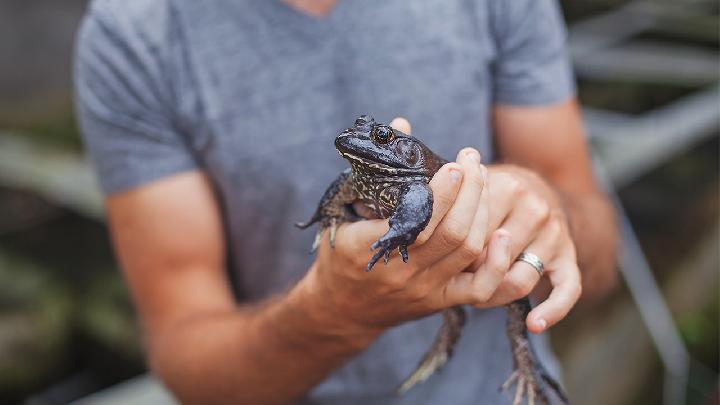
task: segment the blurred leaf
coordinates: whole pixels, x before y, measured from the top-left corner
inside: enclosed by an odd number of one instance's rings
[[[64,349],[70,337],[71,329],[72,298],[68,291],[49,277],[44,269],[28,260],[20,259],[0,250],[0,326],[0,393],[15,389],[19,386],[37,385],[54,372],[61,364],[65,354]]]

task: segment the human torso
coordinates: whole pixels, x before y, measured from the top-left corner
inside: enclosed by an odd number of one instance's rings
[[[231,264],[230,272],[242,300],[257,300],[282,291],[302,277],[314,258],[308,253],[313,234],[295,229],[292,224],[311,213],[326,185],[348,165],[333,148],[333,137],[359,114],[367,113],[386,123],[396,116],[407,117],[424,142],[440,156],[453,157],[462,146],[478,147],[486,161],[491,160],[490,114],[493,48],[484,1],[339,1],[328,17],[318,19],[300,13],[277,0],[257,0],[204,2],[180,0],[171,3],[182,42],[185,87],[180,105],[192,149],[214,183],[224,213]],[[440,375],[399,400],[392,390],[409,373],[432,340],[441,320],[436,316],[403,325],[386,333],[362,354],[345,365],[309,394],[305,403],[477,403],[478,398],[503,398],[496,390],[510,371],[510,352],[504,333],[504,309],[472,312],[458,350],[463,356],[453,361]]]

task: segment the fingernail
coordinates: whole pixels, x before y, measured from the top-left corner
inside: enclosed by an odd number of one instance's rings
[[[546,326],[547,328],[547,322],[543,319],[541,318],[536,320],[536,324],[541,330],[545,330]]]
[[[499,243],[503,245],[504,246],[508,246],[510,243],[510,236],[509,232],[503,229],[500,229],[496,232]]]
[[[478,163],[480,163],[480,156],[478,151],[474,149],[470,148],[467,148],[465,154],[466,152],[466,156],[467,156],[474,160]]]
[[[451,180],[455,183],[459,182],[460,178],[461,178],[461,172],[458,170],[454,169],[450,169],[450,174]]]

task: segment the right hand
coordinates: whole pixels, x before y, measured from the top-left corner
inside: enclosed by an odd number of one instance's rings
[[[445,164],[429,183],[434,195],[433,214],[428,225],[409,250],[410,260],[406,265],[395,252],[386,266],[379,262],[371,273],[364,272],[371,255],[370,245],[383,235],[388,227],[387,220],[370,220],[341,225],[338,230],[334,250],[325,239],[320,246],[317,259],[304,281],[312,298],[322,301],[321,308],[334,319],[367,330],[379,330],[428,315],[451,306],[476,303],[478,295],[496,287],[510,263],[509,234],[503,230],[496,231],[491,237],[485,265],[487,269],[475,274],[493,277],[457,277],[481,255],[485,246],[488,217],[487,193],[484,189],[486,169],[480,162],[480,155],[476,150],[467,148],[459,152],[457,162]]]

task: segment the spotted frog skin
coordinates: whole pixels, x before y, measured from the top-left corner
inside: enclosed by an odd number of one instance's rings
[[[311,219],[296,226],[304,229],[318,222],[319,228],[312,246],[312,251],[316,250],[325,231],[329,229],[329,244],[334,247],[336,229],[341,223],[362,220],[351,206],[359,200],[379,218],[389,218],[389,230],[370,247],[375,251],[365,270],[369,272],[381,257],[387,263],[391,253],[397,249],[406,264],[409,258],[407,249],[427,225],[432,214],[433,196],[428,184],[432,177],[447,161],[435,154],[419,140],[383,124],[376,123],[372,117],[363,115],[356,120],[354,126],[345,130],[336,137],[335,146],[340,155],[350,163],[351,168],[342,172],[327,189]],[[529,404],[548,404],[547,385],[551,388],[561,402],[568,403],[558,384],[537,361],[529,341],[525,321],[530,309],[530,303],[527,297],[509,304],[507,331],[513,356],[514,371],[502,388],[506,389],[515,383],[516,389],[512,404],[520,404],[526,396]],[[396,390],[403,393],[418,383],[423,382],[447,363],[459,338],[466,319],[466,312],[460,305],[443,311],[443,324],[430,350],[425,354],[414,371]]]

